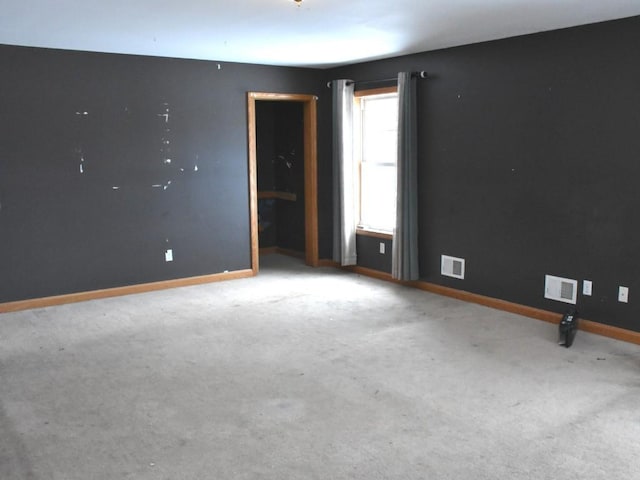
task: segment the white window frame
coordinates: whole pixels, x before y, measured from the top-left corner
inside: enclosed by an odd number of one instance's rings
[[[362,197],[361,193],[362,189],[362,125],[362,99],[368,97],[376,96],[381,97],[397,97],[398,93],[397,86],[355,91],[354,96],[354,117],[353,121],[354,127],[354,155],[356,160],[358,176],[357,181],[357,209],[356,216],[357,220],[356,231],[359,234],[369,235],[382,238],[392,238],[393,227],[388,229],[376,226],[365,225],[361,223],[361,219]],[[394,162],[397,167],[397,157]]]

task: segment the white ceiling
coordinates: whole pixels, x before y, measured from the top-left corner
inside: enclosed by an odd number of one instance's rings
[[[640,15],[640,0],[303,0],[299,6],[291,0],[0,0],[0,44],[6,44],[92,51],[293,66],[328,67],[387,57],[632,16]]]

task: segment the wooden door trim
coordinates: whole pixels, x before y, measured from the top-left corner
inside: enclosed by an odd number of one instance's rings
[[[317,191],[317,99],[316,95],[255,92],[247,92],[248,118],[249,182],[251,255],[251,268],[254,274],[257,274],[259,267],[257,190],[257,157],[256,134],[256,101],[264,100],[271,101],[294,101],[303,103],[304,159],[304,174],[305,230],[305,261],[307,265],[318,266],[318,214]]]

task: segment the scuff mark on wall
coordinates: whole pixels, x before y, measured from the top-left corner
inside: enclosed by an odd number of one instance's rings
[[[84,165],[85,159],[83,151],[81,147],[77,149],[79,150],[78,151],[80,159],[80,163],[79,167],[80,169],[80,173],[83,174],[84,172]]]
[[[157,114],[157,116],[163,118],[165,126],[164,133],[161,138],[161,145],[160,150],[162,161],[164,165],[170,165],[172,162],[171,153],[171,149],[170,145],[171,143],[170,134],[171,130],[168,125],[170,117],[170,105],[168,102],[164,102],[163,105],[164,113]]]
[[[129,185],[122,176],[126,172],[120,172],[120,177],[115,177],[113,182],[104,186],[115,192],[120,191],[129,193],[131,189],[143,188],[166,192],[173,186],[178,179],[176,175],[187,175],[191,172],[196,173],[200,171],[200,153],[188,154],[189,160],[181,157],[181,151],[174,151],[174,142],[172,126],[175,117],[169,102],[161,102],[160,107],[142,115],[142,121],[155,121],[157,136],[155,142],[157,150],[149,152],[160,164],[163,172],[157,177],[144,182],[140,185]],[[77,119],[76,123],[77,131],[73,153],[74,161],[80,174],[87,174],[87,149],[93,145],[87,142],[91,139],[90,120],[89,110],[78,108],[72,112]],[[131,120],[138,117],[129,105],[120,105],[117,110],[121,119]],[[99,149],[95,155],[98,160],[102,157]],[[169,245],[169,238],[164,240]],[[101,114],[94,117],[102,118]],[[157,169],[158,163],[155,163]]]
[[[165,102],[163,105],[164,105],[164,112],[162,113],[157,114],[157,116],[162,117],[164,118],[164,122],[166,123],[170,123],[169,122],[170,113],[169,104]]]
[[[85,159],[83,144],[85,135],[83,126],[88,120],[89,112],[83,109],[79,110],[75,111],[75,116],[79,118],[79,122],[77,125],[77,145],[74,152],[76,157],[76,161],[80,162],[79,166],[79,170],[80,174],[85,174],[85,169],[84,165]]]

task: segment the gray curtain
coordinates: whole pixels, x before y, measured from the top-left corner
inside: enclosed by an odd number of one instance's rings
[[[418,206],[417,157],[417,91],[416,79],[411,72],[401,72],[398,76],[398,95],[399,105],[398,128],[397,185],[396,220],[396,226],[394,231],[392,251],[392,275],[394,279],[406,281],[419,279],[418,248]]]
[[[336,80],[332,82],[333,112],[333,190],[334,224],[333,247],[333,260],[343,265],[355,265],[357,260],[356,251],[356,230],[355,203],[357,196],[355,191],[357,179],[353,154],[353,134],[352,117],[354,94],[354,83],[349,80]]]

